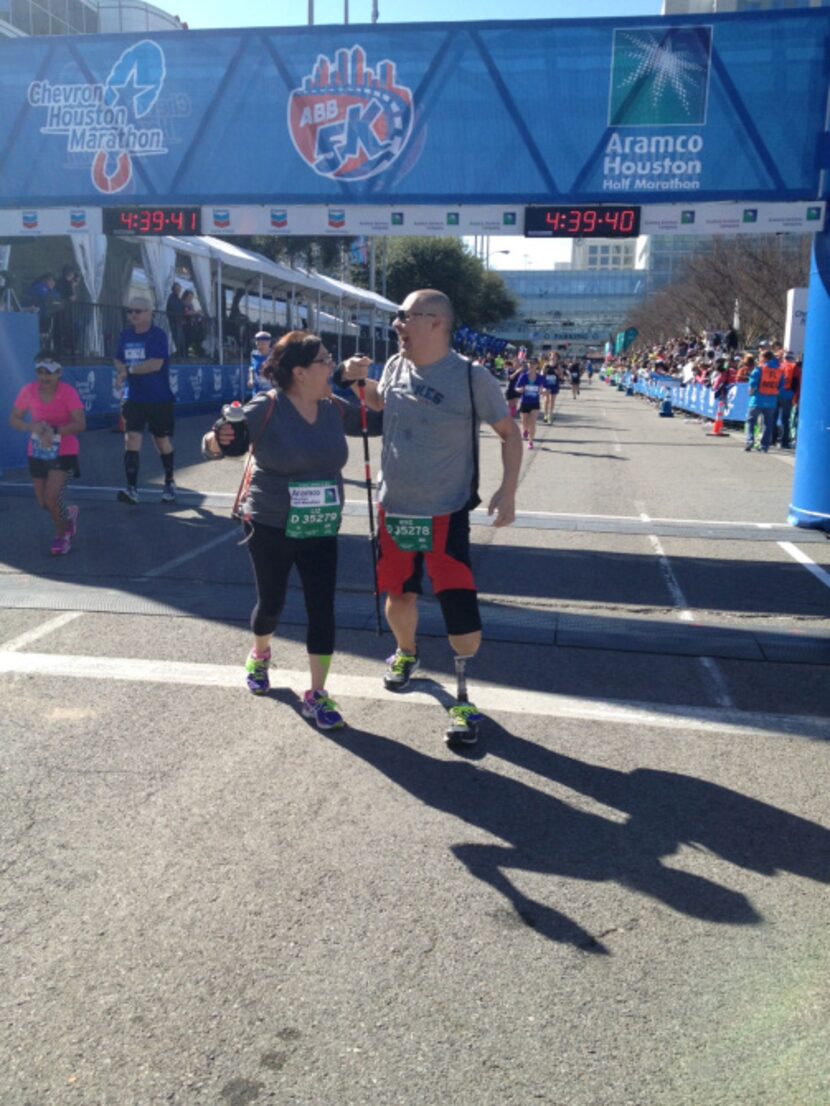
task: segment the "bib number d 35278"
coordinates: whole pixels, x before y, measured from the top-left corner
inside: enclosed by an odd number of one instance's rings
[[[387,532],[399,549],[405,552],[431,552],[433,547],[433,535],[432,518],[428,517],[402,516],[386,516],[385,521]]]
[[[290,508],[286,525],[286,533],[288,537],[299,539],[334,536],[339,530],[342,512],[338,486],[330,481],[294,482],[289,485]]]

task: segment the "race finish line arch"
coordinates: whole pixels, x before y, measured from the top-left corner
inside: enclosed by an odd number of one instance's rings
[[[807,10],[717,16],[327,27],[13,39],[0,42],[0,236],[79,233],[163,234],[520,235],[538,230],[558,236],[648,233],[815,232],[791,523],[830,530],[830,377],[824,348],[830,335],[830,236],[825,228],[830,156],[828,113],[830,10]],[[611,223],[613,209],[632,212]]]

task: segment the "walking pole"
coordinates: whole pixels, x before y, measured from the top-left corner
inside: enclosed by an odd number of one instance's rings
[[[362,380],[358,382],[360,404],[365,476],[367,495],[370,538],[372,561],[377,636],[382,636],[382,632],[377,570],[377,543],[372,496],[372,486],[370,462],[367,409],[365,398],[365,384]]]

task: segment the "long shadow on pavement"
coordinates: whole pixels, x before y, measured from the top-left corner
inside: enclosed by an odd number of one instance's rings
[[[505,841],[500,845],[457,843],[451,851],[472,875],[499,891],[511,904],[516,920],[553,942],[569,944],[595,954],[609,954],[599,935],[592,934],[557,906],[537,901],[518,889],[505,872],[512,869],[571,879],[610,882],[656,900],[682,914],[714,924],[755,925],[763,919],[745,895],[708,878],[661,864],[680,844],[702,845],[735,865],[770,876],[783,869],[825,883],[830,882],[830,833],[820,826],[716,784],[680,774],[647,770],[622,773],[560,755],[517,737],[490,720],[487,724],[487,751],[630,814],[625,824],[574,808],[541,790],[464,759],[447,762],[375,733],[352,728],[326,733],[327,738],[360,758],[419,801]]]

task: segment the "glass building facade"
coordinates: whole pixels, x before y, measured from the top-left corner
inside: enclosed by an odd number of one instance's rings
[[[175,30],[186,28],[179,18],[140,0],[0,0],[0,34],[8,37],[70,35],[103,33]]]
[[[646,274],[641,271],[596,271],[574,270],[538,271],[500,270],[499,274],[518,301],[519,309],[515,317],[500,325],[492,332],[513,341],[531,342],[535,348],[565,346],[579,349],[600,345],[620,329],[629,311],[641,303],[646,293]]]
[[[99,17],[98,4],[87,0],[0,0],[0,30],[15,36],[85,34],[99,32]]]

